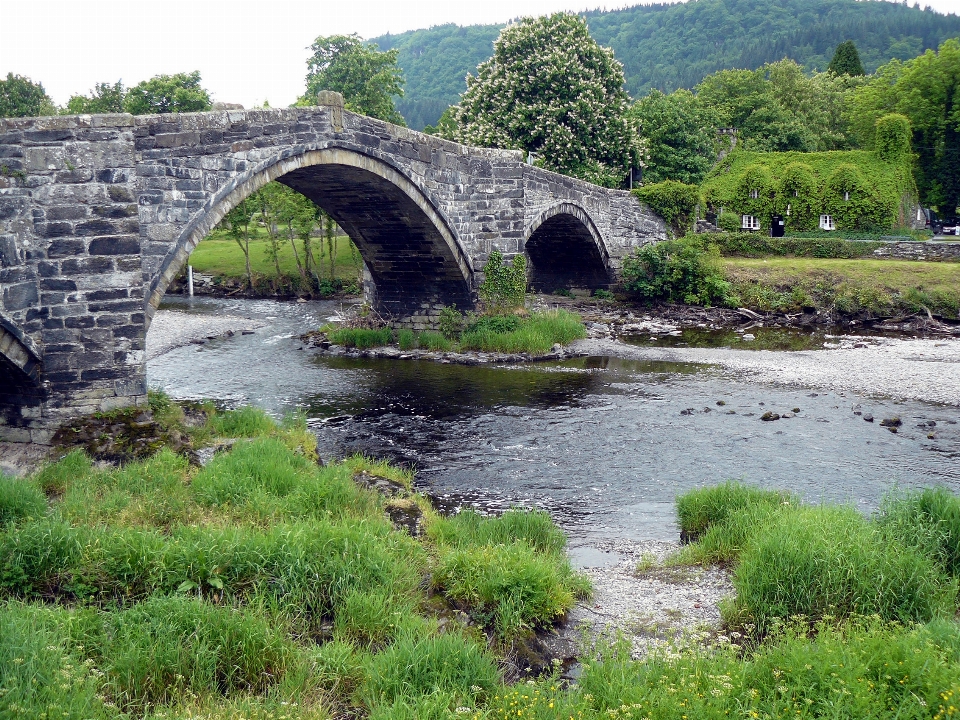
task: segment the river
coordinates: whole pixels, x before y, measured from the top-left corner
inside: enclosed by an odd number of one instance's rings
[[[416,486],[443,507],[473,506],[492,511],[519,505],[547,509],[570,535],[573,546],[587,547],[603,539],[677,539],[673,500],[679,492],[732,479],[797,492],[809,501],[846,502],[869,512],[889,490],[942,484],[960,492],[960,407],[868,396],[849,391],[784,386],[757,381],[714,365],[589,357],[559,362],[511,366],[467,366],[408,360],[363,360],[330,357],[304,347],[296,336],[323,323],[340,308],[336,302],[283,303],[267,300],[169,299],[160,311],[170,317],[236,315],[263,323],[256,331],[178,347],[148,361],[148,383],[178,399],[214,398],[230,405],[251,403],[278,415],[295,410],[305,411],[324,458],[360,452],[408,464],[416,469]],[[797,416],[775,422],[760,421],[764,411],[793,412]],[[879,425],[879,419],[896,416],[904,421],[896,434]],[[878,421],[863,422],[869,413]]]

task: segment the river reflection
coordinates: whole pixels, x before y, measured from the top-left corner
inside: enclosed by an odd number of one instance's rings
[[[582,358],[561,363],[471,367],[404,360],[350,360],[303,350],[295,336],[335,310],[331,303],[286,304],[261,301],[201,301],[192,307],[197,312],[227,312],[269,319],[270,325],[254,333],[180,348],[149,362],[149,382],[176,397],[211,397],[260,405],[276,413],[302,408],[318,435],[321,454],[329,458],[360,451],[416,466],[418,486],[449,506],[472,505],[493,511],[519,504],[548,509],[579,543],[602,537],[675,538],[673,499],[678,492],[730,478],[799,492],[809,500],[848,501],[868,510],[896,483],[907,487],[943,483],[960,490],[960,430],[958,410],[916,402],[900,403],[814,389],[790,389],[752,383],[710,367],[679,363],[652,363],[603,358]],[[895,435],[853,413],[854,406],[879,418],[898,414],[905,424]],[[765,409],[782,413],[799,407],[798,417],[772,422],[759,420]],[[935,440],[918,423],[936,421]]]

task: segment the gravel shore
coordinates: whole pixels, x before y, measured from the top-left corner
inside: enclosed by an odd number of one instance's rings
[[[954,338],[912,340],[850,336],[825,343],[824,350],[787,352],[738,350],[718,348],[665,348],[630,345],[613,339],[590,338],[572,343],[564,349],[574,354],[607,355],[629,359],[710,364],[747,376],[750,380],[794,386],[858,392],[867,395],[916,400],[960,407],[960,339]]]
[[[239,332],[251,332],[266,325],[263,321],[236,315],[218,315],[198,314],[173,310],[159,310],[154,317],[146,338],[146,359],[150,360],[181,346],[198,343],[224,336],[234,335]]]

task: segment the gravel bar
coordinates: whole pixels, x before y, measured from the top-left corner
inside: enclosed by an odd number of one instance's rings
[[[575,341],[564,350],[578,354],[603,355],[640,360],[710,364],[742,374],[755,381],[794,386],[858,392],[865,395],[915,400],[960,407],[960,339],[901,339],[849,336],[825,343],[824,350],[806,351],[758,351],[717,348],[665,348],[630,345],[613,339],[597,338]]]
[[[264,326],[266,322],[236,315],[216,315],[198,314],[173,310],[158,310],[150,326],[146,341],[146,359],[151,360],[176,348],[242,332],[250,332]]]

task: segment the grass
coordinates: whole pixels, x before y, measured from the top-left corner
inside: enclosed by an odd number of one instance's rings
[[[942,263],[887,260],[794,258],[722,258],[725,274],[744,306],[760,311],[794,312],[810,307],[847,313],[866,312],[876,315],[923,312],[927,307],[932,313],[955,319],[960,311],[960,263]]]
[[[234,240],[221,231],[215,230],[208,237],[201,241],[190,256],[189,263],[194,267],[193,271],[233,280],[243,280],[246,276],[245,258],[241,249]],[[273,260],[267,253],[268,246],[266,228],[258,227],[250,243],[251,269],[256,276],[276,277],[276,268]],[[355,282],[360,272],[359,255],[351,252],[352,242],[345,236],[339,236],[334,267],[334,277],[345,282]],[[280,244],[278,254],[281,273],[289,278],[299,277],[299,272],[290,242],[286,239]],[[320,278],[330,279],[329,258],[326,254],[326,242],[321,238],[314,238],[312,244]],[[295,240],[300,260],[304,261],[303,244],[301,240]],[[321,258],[321,248],[324,254]]]
[[[478,319],[465,329],[458,341],[452,340],[437,332],[427,331],[416,333],[405,328],[395,332],[389,328],[379,329],[361,329],[345,328],[327,330],[330,342],[352,348],[367,349],[396,343],[401,350],[423,349],[431,351],[454,352],[475,350],[484,352],[546,354],[556,344],[566,345],[575,340],[585,337],[585,329],[578,315],[559,309],[532,313],[527,319],[516,316],[485,316]]]
[[[459,706],[483,702],[502,685],[497,662],[483,634],[454,621],[437,622],[428,581],[460,551],[484,557],[485,588],[499,583],[525,627],[548,625],[584,586],[571,572],[562,548],[565,539],[545,514],[513,510],[502,519],[441,521],[424,499],[410,494],[411,472],[360,455],[318,467],[301,417],[275,422],[260,411],[243,409],[213,414],[205,421],[210,440],[237,439],[201,469],[167,448],[145,460],[113,468],[97,468],[78,450],[29,478],[0,486],[6,521],[0,529],[0,717],[123,718],[327,718],[336,713],[375,717],[446,717]],[[354,482],[357,473],[387,477],[399,486],[403,501],[422,505],[428,534],[419,540],[393,527],[385,513],[388,500]],[[495,646],[517,637],[520,627],[493,623],[487,628]],[[551,605],[523,588],[546,589]],[[503,548],[513,560],[505,567],[497,560]]]

